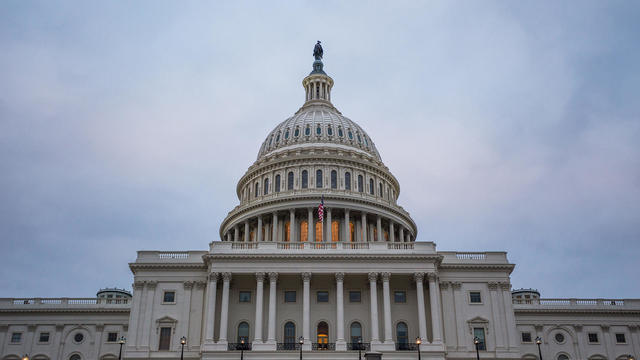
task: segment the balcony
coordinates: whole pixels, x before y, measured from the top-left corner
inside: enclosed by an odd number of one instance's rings
[[[358,350],[363,351],[369,351],[370,349],[370,343],[347,343],[347,350],[351,350],[358,351]]]
[[[312,343],[312,350],[317,351],[326,351],[328,350],[335,351],[335,343]]]
[[[300,344],[296,342],[289,342],[285,343],[277,343],[277,350],[280,351],[287,351],[300,350]]]
[[[419,345],[418,345],[414,343],[396,343],[395,345],[395,349],[398,351],[418,351]]]
[[[360,254],[367,255],[378,254],[385,255],[394,254],[437,255],[435,249],[435,244],[431,242],[389,243],[390,242],[212,242],[210,245],[210,255],[244,254],[248,252],[255,254]]]
[[[516,310],[520,309],[524,310],[529,309],[570,310],[590,309],[615,310],[640,310],[640,299],[596,299],[560,298],[543,298],[541,299],[513,299],[512,302]]]
[[[227,350],[230,351],[250,351],[252,348],[251,343],[247,342],[245,343],[228,343],[227,346]]]
[[[16,310],[61,309],[97,309],[125,309],[128,311],[131,305],[131,299],[125,298],[0,298],[0,309]]]

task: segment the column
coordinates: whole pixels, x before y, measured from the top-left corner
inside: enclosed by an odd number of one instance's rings
[[[457,351],[467,351],[468,346],[471,346],[468,344],[467,331],[468,331],[464,323],[467,320],[464,316],[465,298],[465,294],[463,294],[461,290],[462,284],[461,282],[451,282],[452,293],[455,315],[457,338]]]
[[[576,352],[576,358],[581,360],[582,356],[583,348],[585,343],[585,339],[583,338],[582,329],[582,324],[574,324],[573,326],[576,332],[576,342],[575,346]]]
[[[303,334],[304,342],[305,348],[310,348],[310,285],[311,273],[307,272],[302,273],[303,283]]]
[[[277,283],[278,273],[274,272],[269,272],[270,288],[269,308],[268,331],[268,337],[267,342],[271,344],[276,344],[276,309],[277,297],[276,289]]]
[[[367,242],[367,220],[366,213],[362,212],[361,217],[361,225],[362,229],[361,232],[362,236],[362,240],[360,241]]]
[[[272,228],[272,235],[271,240],[272,242],[276,242],[278,241],[277,234],[278,220],[278,216],[276,212],[273,213]]]
[[[327,228],[326,234],[327,234],[325,238],[327,242],[331,243],[333,241],[332,230],[332,213],[331,209],[327,209],[327,216],[326,220],[327,224],[326,228]]]
[[[182,333],[189,339],[189,328],[190,320],[192,291],[195,284],[194,281],[183,281],[184,296],[184,300],[182,302],[182,317],[185,321],[181,324],[183,325],[177,324],[182,327]],[[192,342],[195,343],[195,341]]]
[[[126,347],[132,349],[138,344],[137,337],[138,332],[139,334],[140,328],[139,323],[141,315],[141,305],[143,301],[143,297],[144,281],[134,281],[133,286],[133,298],[131,307],[131,311],[129,329],[127,336],[128,340]]]
[[[220,328],[219,335],[219,339],[218,343],[227,343],[228,318],[229,298],[229,290],[230,282],[232,274],[227,272],[222,274],[223,280],[223,287],[221,309]]]
[[[215,323],[217,287],[217,283],[219,276],[219,274],[215,272],[209,273],[208,280],[206,302],[207,305],[206,310],[205,337],[205,343],[213,343],[214,339],[214,329]]]
[[[431,310],[432,328],[433,337],[431,343],[438,344],[442,343],[442,331],[441,318],[440,295],[440,290],[436,273],[428,273],[429,285],[429,289]]]
[[[408,230],[405,234],[405,242],[408,242],[406,243],[410,242],[410,239],[411,235],[409,231]]]
[[[257,234],[256,238],[257,242],[261,242],[265,239],[263,239],[263,234],[262,230],[263,226],[262,219],[262,215],[258,216]]]
[[[263,310],[263,284],[265,273],[261,272],[256,272],[256,301],[255,322],[254,339],[254,343],[263,343],[262,332]]]
[[[343,231],[344,233],[343,242],[350,242],[350,223],[349,210],[345,208],[344,219],[344,226]]]
[[[291,209],[290,212],[290,218],[289,237],[291,242],[297,241],[295,238],[295,209]]]
[[[234,242],[238,242],[239,240],[239,228],[237,224],[234,227]]]
[[[503,297],[504,306],[506,323],[505,326],[506,332],[508,336],[508,340],[509,348],[513,349],[518,347],[520,342],[519,333],[515,330],[517,329],[516,324],[514,312],[512,303],[511,284],[507,282],[499,284],[502,291]]]
[[[146,292],[147,294],[145,298],[145,312],[143,325],[142,330],[142,336],[140,340],[141,347],[145,350],[149,349],[150,339],[150,329],[153,322],[152,317],[154,302],[155,294],[155,290],[157,286],[157,281],[146,281],[145,284],[147,289]]]
[[[403,242],[404,240],[404,228],[401,224],[399,227],[399,233],[398,240],[399,242]]]
[[[374,272],[369,272],[368,277],[370,284],[370,300],[371,322],[371,344],[379,343],[379,335],[378,316],[377,293],[377,278],[378,274]]]
[[[390,299],[390,285],[389,287],[390,279],[390,272],[382,273],[383,287],[384,316],[384,343],[393,343],[392,332],[391,312]]]
[[[231,235],[229,230],[225,235],[225,241],[229,242],[231,239]]]
[[[247,219],[244,224],[244,242],[249,242],[250,239],[249,234],[249,220]]]
[[[416,282],[417,302],[418,310],[419,334],[420,337],[424,343],[428,342],[427,341],[426,320],[425,315],[424,292],[423,287],[424,273],[414,273],[414,277]]]
[[[488,286],[492,310],[494,317],[494,331],[496,332],[495,341],[496,350],[500,350],[505,349],[505,342],[507,339],[507,335],[504,329],[505,325],[502,323],[502,319],[501,312],[499,308],[500,304],[502,303],[502,299],[499,299],[497,291],[498,287],[498,282],[488,282]]]
[[[392,221],[389,221],[389,241],[391,242],[395,242],[394,225]]]
[[[313,222],[313,210],[312,208],[308,208],[308,242],[314,242],[315,240],[313,237],[313,233],[314,231],[315,225]]]
[[[346,342],[344,336],[344,314],[343,297],[344,293],[343,288],[344,273],[340,272],[335,274],[336,282],[336,312],[337,316],[336,321],[336,350],[341,351],[346,351]]]

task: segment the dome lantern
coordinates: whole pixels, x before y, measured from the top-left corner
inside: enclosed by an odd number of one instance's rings
[[[305,101],[305,105],[317,103],[330,103],[330,95],[333,84],[333,79],[324,72],[322,59],[323,55],[323,50],[319,40],[315,46],[313,54],[315,59],[312,72],[308,76],[304,78],[302,83],[306,93]]]

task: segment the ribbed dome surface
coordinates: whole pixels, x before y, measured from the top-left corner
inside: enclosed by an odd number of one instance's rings
[[[370,155],[381,161],[380,155],[370,137],[361,127],[351,120],[345,117],[332,107],[324,105],[314,105],[304,107],[293,116],[287,119],[278,125],[270,132],[259,151],[258,158],[282,149],[319,144],[340,147],[347,149],[355,149]]]

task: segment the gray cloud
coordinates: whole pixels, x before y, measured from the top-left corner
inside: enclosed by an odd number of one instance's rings
[[[512,279],[514,287],[538,287],[545,296],[602,297],[640,297],[633,285],[640,238],[640,134],[638,18],[640,7],[630,2],[535,3],[401,2],[258,3],[90,3],[3,2],[0,6],[0,228],[2,254],[0,296],[86,296],[103,286],[128,287],[132,280],[127,265],[139,249],[203,249],[218,236],[218,224],[237,203],[234,185],[254,159],[267,131],[296,111],[304,99],[300,81],[311,69],[311,49],[318,38],[325,46],[325,69],[336,81],[333,98],[338,109],[368,130],[402,187],[400,202],[419,224],[419,240],[435,241],[441,250],[505,250],[517,266]]]

